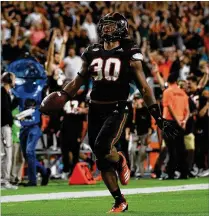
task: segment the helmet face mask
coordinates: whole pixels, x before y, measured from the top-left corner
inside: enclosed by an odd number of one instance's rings
[[[116,22],[104,22],[102,29],[102,34],[104,35],[105,34],[110,35],[114,34],[114,33],[116,30],[117,29]]]
[[[127,37],[128,35],[128,23],[125,17],[118,13],[110,13],[112,14],[108,14],[102,18],[100,20],[98,24],[98,31],[99,37],[105,41],[106,42],[113,42]]]

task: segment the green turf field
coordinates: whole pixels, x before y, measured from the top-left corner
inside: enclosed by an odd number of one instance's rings
[[[47,186],[32,187],[28,188],[21,187],[17,190],[3,190],[1,193],[2,196],[7,195],[14,195],[27,194],[46,193],[67,192],[83,191],[100,190],[105,190],[106,188],[103,182],[99,182],[95,185],[68,185],[67,181],[63,181],[61,180],[57,181],[53,180],[55,181],[50,181],[49,185]],[[173,186],[189,184],[196,184],[209,183],[209,182],[208,178],[197,178],[199,179],[179,180],[172,180],[162,181],[154,179],[150,179],[132,180],[130,182],[127,186],[121,186],[121,188],[139,188],[152,187],[169,186]]]
[[[122,215],[131,216],[187,216],[209,216],[209,190],[194,190],[192,191],[184,191],[160,193],[142,194],[130,195],[126,196],[129,206],[129,210]],[[100,216],[107,215],[106,212],[111,208],[113,201],[112,196],[107,197],[81,198],[57,200],[48,200],[38,201],[2,203],[1,208],[2,216]],[[15,191],[2,191],[2,195],[34,194],[41,193],[71,192],[78,191],[89,191],[106,189],[103,183],[101,182],[96,185],[70,186],[64,181],[51,181],[47,187],[25,188],[21,187]],[[200,179],[162,181],[149,179],[137,180],[131,180],[129,186],[124,186],[121,188],[138,188],[172,186],[194,184],[208,183],[208,178],[198,178]]]
[[[129,216],[185,216],[208,216],[208,190],[201,190],[199,191],[195,191],[173,192],[152,194],[140,195],[131,195],[127,196],[127,200],[129,204],[129,211],[123,214]],[[97,198],[89,198],[46,201],[27,202],[21,203],[14,203],[2,204],[2,216],[100,216],[107,215],[105,212],[111,208],[111,204],[114,200],[110,197],[99,197]]]

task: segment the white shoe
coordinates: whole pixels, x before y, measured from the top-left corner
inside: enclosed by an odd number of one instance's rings
[[[199,169],[195,166],[193,166],[193,168],[190,172],[190,174],[193,176],[191,177],[196,177],[198,175]]]
[[[66,180],[70,179],[69,178],[68,175],[69,177],[69,173],[67,173],[63,172],[61,176],[61,179]]]
[[[177,179],[180,177],[181,173],[179,171],[175,171],[175,175],[174,178]]]
[[[5,183],[5,184],[1,186],[3,190],[6,189],[17,190],[18,188],[18,186],[15,186],[11,184],[9,182]]]
[[[206,170],[205,170],[198,174],[198,177],[204,177],[209,176],[209,169],[208,169]]]

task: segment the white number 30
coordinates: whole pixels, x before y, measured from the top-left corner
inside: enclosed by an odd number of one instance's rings
[[[97,58],[92,61],[91,65],[93,68],[95,74],[96,72],[96,75],[93,75],[96,81],[97,80],[102,80],[103,78],[109,81],[116,81],[118,78],[120,73],[121,65],[121,61],[117,58],[109,58],[106,60],[101,59],[103,58]],[[112,67],[112,71],[111,69]]]

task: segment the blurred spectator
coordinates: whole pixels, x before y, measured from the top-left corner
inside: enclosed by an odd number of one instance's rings
[[[17,187],[10,184],[10,176],[12,165],[12,128],[11,128],[13,124],[12,109],[14,108],[11,99],[10,92],[13,87],[14,87],[15,83],[15,77],[14,73],[6,72],[2,75],[1,80],[2,85],[1,90],[1,105],[2,103],[1,112],[1,118],[2,116],[1,123],[1,187],[7,189],[17,189]]]
[[[62,36],[61,31],[60,29],[56,29],[56,36],[54,41],[55,47],[55,52],[60,52],[63,41],[64,40]]]
[[[49,93],[51,93],[53,91],[59,90],[63,84],[63,82],[65,79],[65,77],[61,69],[61,63],[63,59],[65,51],[66,42],[68,38],[66,31],[63,37],[63,41],[61,45],[61,48],[59,52],[55,52],[55,44],[54,44],[56,36],[57,36],[57,31],[58,30],[54,29],[51,41],[49,45],[48,53],[47,58],[46,65],[45,63],[46,68],[46,72],[48,77],[49,87]]]
[[[45,36],[45,34],[42,24],[35,24],[35,25],[31,27],[30,32],[30,37],[31,45],[36,46]]]
[[[76,52],[74,48],[69,48],[68,52],[68,56],[63,60],[64,64],[64,71],[67,81],[70,81],[74,79],[77,74],[80,70],[82,65],[82,61],[81,57],[76,55]]]
[[[190,64],[190,59],[188,55],[187,54],[183,54],[185,55],[181,56],[180,61],[180,67],[181,67],[179,71],[179,79],[182,80],[186,80],[190,72],[190,66],[189,62]]]
[[[30,13],[26,18],[25,21],[27,25],[35,25],[33,24],[37,25],[42,23],[42,15],[39,11],[39,10],[38,6],[35,6],[34,8],[34,12]]]
[[[5,41],[6,41],[11,38],[11,30],[12,29],[8,28],[7,21],[5,20],[1,20],[1,27],[2,31],[1,29],[2,38],[2,42],[4,45]]]
[[[91,43],[96,43],[98,42],[98,38],[96,25],[97,24],[93,23],[92,16],[89,12],[86,16],[86,18],[82,26],[85,30],[86,28],[87,33]]]
[[[76,45],[76,51],[77,55],[81,55],[84,51],[85,48],[88,47],[89,43],[90,44],[89,36],[88,38],[87,31],[85,29],[81,29],[80,32],[80,34],[79,35],[75,37]]]
[[[146,158],[146,149],[148,142],[148,136],[152,134],[151,123],[151,117],[148,111],[144,105],[143,103],[143,99],[142,98],[141,99],[139,94],[135,94],[133,99],[132,106],[132,110],[130,110],[130,113],[128,123],[126,129],[126,138],[129,142],[129,157],[130,163],[131,175],[136,177],[137,178],[143,177],[144,175],[144,161]]]
[[[167,81],[170,71],[172,63],[169,59],[165,59],[167,58],[163,55],[159,55],[159,70],[161,73],[164,79],[165,80]]]
[[[66,51],[65,55],[68,55],[68,53],[67,53],[70,47],[75,48],[77,47],[76,39],[76,35],[75,31],[70,31],[68,34],[68,39],[66,45]],[[77,34],[79,34],[78,32]]]

